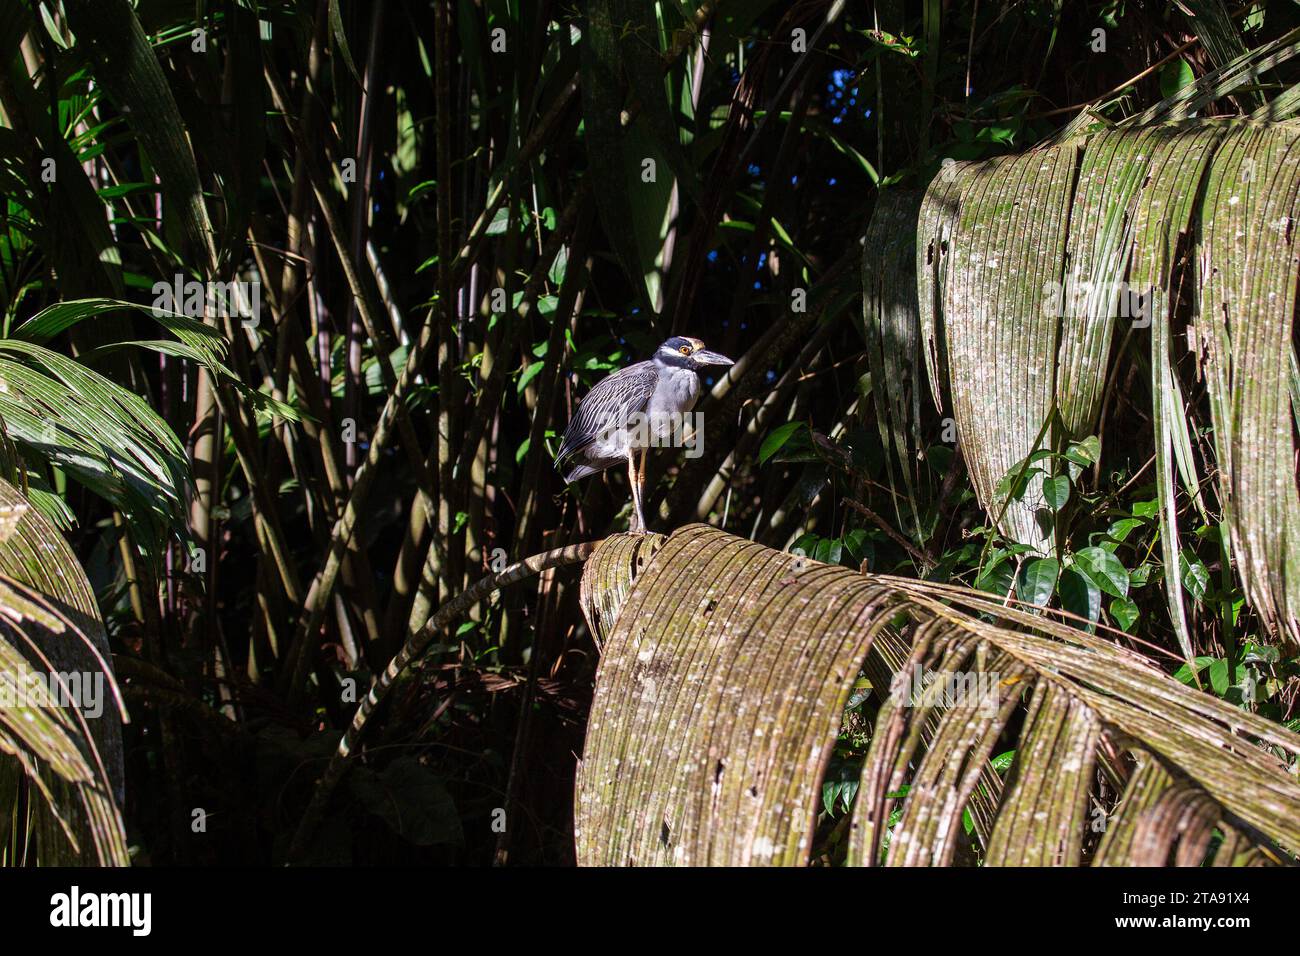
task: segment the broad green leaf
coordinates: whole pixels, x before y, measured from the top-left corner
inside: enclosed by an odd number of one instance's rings
[[[1117,542],[1124,542],[1130,533],[1136,528],[1144,527],[1146,523],[1136,518],[1123,518],[1112,522],[1107,532],[1107,536]],[[1114,551],[1114,547],[1107,549]]]
[[[1042,493],[1047,504],[1053,511],[1059,512],[1069,500],[1070,494],[1070,478],[1063,475],[1044,479],[1042,485]]]
[[[1046,606],[1053,595],[1060,569],[1060,562],[1053,558],[1040,558],[1026,562],[1022,568],[1017,588],[1017,596],[1022,600],[1041,606]]]
[[[1129,585],[1129,574],[1114,554],[1100,547],[1085,547],[1074,554],[1075,566],[1101,589],[1112,596],[1122,598],[1127,596]]]
[[[1109,608],[1111,615],[1122,630],[1129,631],[1138,618],[1139,610],[1136,604],[1128,598],[1114,598],[1110,603]]]
[[[1015,569],[1013,564],[1006,560],[996,560],[990,562],[981,572],[974,582],[974,587],[980,590],[989,592],[996,595],[1000,598],[1010,593],[1015,576]]]
[[[1179,557],[1179,562],[1183,586],[1192,597],[1199,602],[1204,600],[1209,583],[1210,574],[1204,563],[1190,549],[1183,549]]]
[[[1182,683],[1190,685],[1194,684],[1193,669],[1188,664],[1184,664],[1174,672],[1174,678]],[[1195,673],[1199,673],[1203,669],[1207,667],[1217,659],[1211,656],[1198,656],[1194,659],[1195,669]]]
[[[1163,66],[1160,72],[1160,88],[1162,97],[1170,98],[1195,81],[1195,76],[1190,66],[1184,58],[1180,57]]]
[[[1230,687],[1228,662],[1224,659],[1216,659],[1209,665],[1208,674],[1213,692],[1222,697]]]
[[[1065,453],[1065,457],[1082,465],[1090,465],[1096,463],[1100,457],[1100,442],[1097,436],[1091,435],[1078,442],[1072,442]]]
[[[783,424],[769,433],[760,446],[758,458],[759,464],[763,464],[780,450],[805,423],[798,421]]]
[[[529,384],[544,368],[546,363],[543,361],[537,361],[529,364],[523,373],[521,374],[517,383],[516,390],[518,394],[522,394]]]
[[[1067,464],[1067,470],[1072,481],[1077,481],[1083,470],[1097,462],[1100,456],[1100,442],[1096,436],[1089,436],[1081,441],[1071,443],[1063,455]]]
[[[1095,622],[1099,618],[1101,603],[1101,590],[1092,578],[1082,573],[1076,567],[1068,567],[1062,571],[1058,588],[1063,609],[1086,620]]]

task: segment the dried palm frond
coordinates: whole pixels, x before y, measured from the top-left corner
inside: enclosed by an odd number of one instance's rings
[[[869,674],[882,703],[853,808],[850,863],[949,864],[964,841],[963,810],[985,808],[976,832],[987,863],[1110,863],[1174,859],[1186,863],[1276,861],[1300,848],[1300,785],[1286,767],[1300,752],[1300,736],[1166,677],[1138,654],[1054,620],[1010,609],[966,588],[858,573],[797,557],[696,524],[670,535],[631,583],[604,648],[577,787],[576,830],[580,864],[805,864],[809,859],[822,782],[845,704],[861,668]],[[912,676],[961,674],[967,694],[916,694]],[[999,740],[1012,739],[1016,754],[1002,785],[989,786],[989,760]],[[615,536],[590,558],[597,563],[623,546]],[[583,597],[588,613],[604,596],[589,588]],[[611,572],[600,577],[606,589],[627,589]]]
[[[1043,554],[1053,553],[1064,530],[1045,520],[1038,474],[1019,500],[998,501],[999,480],[1032,453],[1084,437],[1096,428],[1111,367],[1115,332],[1138,333],[1150,325],[1151,371],[1162,545],[1171,617],[1185,655],[1193,653],[1183,605],[1175,499],[1179,485],[1202,515],[1201,471],[1194,457],[1179,359],[1191,346],[1202,354],[1214,428],[1218,492],[1246,593],[1272,635],[1300,643],[1300,508],[1290,416],[1295,295],[1300,268],[1293,237],[1300,180],[1300,125],[1218,120],[1189,120],[1103,131],[1009,157],[946,167],[930,185],[918,219],[918,320],[933,384],[946,372],[960,441],[980,500],[997,517],[1005,534]],[[886,408],[899,403],[898,375],[881,380]]]

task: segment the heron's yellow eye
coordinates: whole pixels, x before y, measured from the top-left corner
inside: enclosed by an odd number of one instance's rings
[[[684,355],[689,355],[692,350],[690,346],[685,346],[685,345],[680,348],[680,352]]]

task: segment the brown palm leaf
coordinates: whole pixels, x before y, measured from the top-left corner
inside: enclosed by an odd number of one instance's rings
[[[963,833],[963,811],[972,808],[979,850],[988,864],[1156,863],[1280,861],[1300,848],[1300,785],[1286,767],[1300,752],[1300,735],[1174,681],[1137,654],[1056,620],[1011,609],[966,588],[854,572],[800,558],[697,524],[667,537],[639,574],[626,556],[627,540],[611,537],[592,557],[600,585],[583,587],[588,617],[599,606],[606,638],[577,786],[577,853],[582,864],[689,865],[808,864],[823,779],[847,699],[860,671],[895,676],[872,681],[882,705],[862,771],[849,839],[850,863],[941,866],[971,848]],[[1017,752],[1002,784],[987,764],[1000,739]],[[930,675],[956,675],[958,694],[928,693]]]

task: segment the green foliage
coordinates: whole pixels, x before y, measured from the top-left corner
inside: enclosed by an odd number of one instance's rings
[[[699,458],[657,451],[650,459],[647,512],[656,531],[705,520],[811,563],[976,589],[991,602],[1145,649],[1179,679],[1271,721],[1294,721],[1295,663],[1260,588],[1286,595],[1272,552],[1243,561],[1243,511],[1204,481],[1211,467],[1250,479],[1287,456],[1218,446],[1233,429],[1210,393],[1226,375],[1253,404],[1287,363],[1285,348],[1255,350],[1278,366],[1239,368],[1240,340],[1222,344],[1198,380],[1181,350],[1161,380],[1159,326],[1116,338],[1089,365],[1105,416],[1055,407],[1040,434],[1023,434],[992,467],[979,458],[981,432],[963,422],[958,436],[953,388],[970,380],[937,292],[947,249],[916,241],[944,210],[957,210],[966,162],[1017,163],[1016,155],[1097,127],[1270,107],[1277,119],[1296,109],[1293,14],[1260,7],[1230,14],[1206,3],[828,5],[595,1],[577,6],[413,0],[199,4],[122,0],[11,3],[0,18],[0,475],[57,524],[98,598],[109,650],[123,673],[133,721],[126,812],[141,863],[281,863],[318,791],[311,771],[333,753],[373,675],[384,673],[399,647],[420,645],[323,814],[319,862],[571,862],[568,808],[599,655],[577,623],[577,582],[549,570],[533,590],[440,621],[437,609],[490,573],[564,542],[591,541],[624,528],[626,477],[617,469],[566,487],[551,467],[557,438],[588,388],[676,333],[699,337],[742,362],[705,383]],[[878,715],[879,675],[855,688],[821,795],[817,858],[841,861]],[[1029,400],[1058,357],[1031,365],[1009,349],[1035,329],[1039,301],[1002,302],[980,328],[1007,331],[971,354],[1022,388],[990,411],[1036,431],[1046,404]],[[154,283],[245,281],[255,288],[263,317],[254,329],[229,316],[152,307]],[[1126,263],[1118,242],[1140,227],[1154,237],[1164,219],[1100,210],[1079,233],[1098,240],[1069,260]],[[1099,58],[1079,39],[1102,27],[1149,40],[1139,51]],[[198,840],[172,824],[203,804],[229,826],[222,840]],[[1257,287],[1280,287],[1287,256],[1257,247]],[[1052,178],[1025,173],[1023,191],[988,197],[992,208],[1047,194]],[[980,813],[965,812],[964,862],[983,860]],[[1263,169],[1286,169],[1264,138],[1242,147]],[[884,848],[907,825],[905,785],[889,815]],[[1029,250],[1035,264],[1065,274],[1047,246]],[[510,830],[492,830],[492,812],[509,808]],[[1193,30],[1198,42],[1152,71]],[[113,825],[101,858],[121,858]],[[795,56],[792,27],[806,30],[807,49]],[[1117,172],[1108,195],[1135,196]]]

